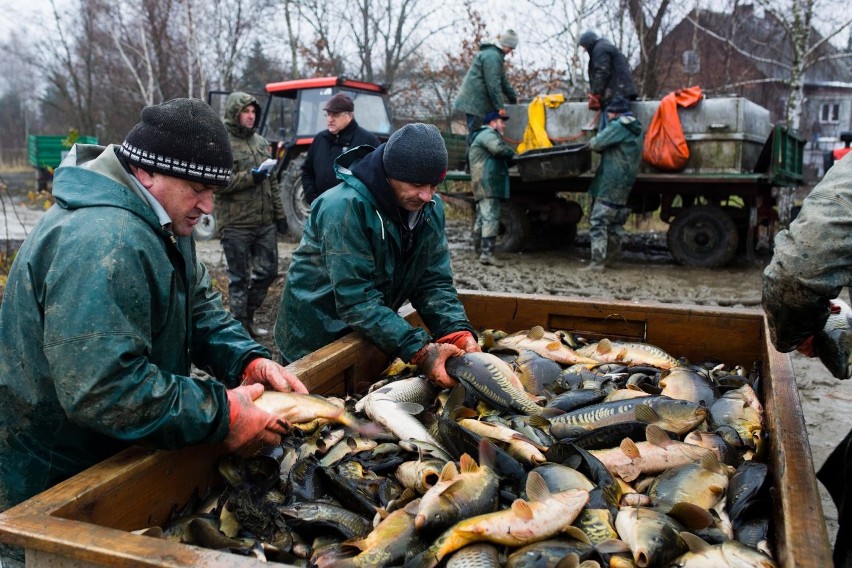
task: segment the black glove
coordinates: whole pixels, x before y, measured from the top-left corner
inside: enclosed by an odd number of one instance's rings
[[[251,171],[253,180],[255,185],[259,184],[269,176],[269,170],[262,170],[252,169]]]
[[[284,235],[288,235],[288,225],[286,219],[277,219],[275,223],[277,233]]]

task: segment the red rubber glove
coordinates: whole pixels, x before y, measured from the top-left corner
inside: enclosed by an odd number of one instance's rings
[[[282,392],[292,392],[308,394],[308,390],[301,381],[279,364],[269,359],[263,358],[255,358],[246,367],[242,376],[242,382],[246,385],[261,384]]]
[[[446,343],[428,343],[412,357],[411,363],[417,365],[419,369],[430,381],[443,388],[451,388],[459,383],[447,374],[445,367],[446,360],[451,357],[456,356],[463,355],[465,352],[452,344]]]
[[[289,424],[285,421],[260,409],[252,402],[263,394],[264,390],[263,386],[259,384],[238,387],[227,391],[229,406],[229,431],[223,443],[228,450],[233,452],[260,442],[265,444],[276,445],[281,443],[281,436],[289,431]]]
[[[601,110],[601,95],[589,93],[588,98],[588,108],[592,110]]]
[[[796,351],[810,358],[816,357],[817,355],[813,346],[813,336],[810,336],[798,346],[797,345]],[[834,314],[841,312],[841,306],[829,300],[830,306],[830,312]]]
[[[451,333],[437,340],[437,343],[445,344],[452,344],[468,353],[481,352],[481,349],[476,339],[470,331],[458,331],[457,332]]]

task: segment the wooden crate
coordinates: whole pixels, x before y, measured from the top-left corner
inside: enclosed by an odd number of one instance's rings
[[[660,346],[675,356],[701,360],[713,357],[729,364],[760,365],[770,443],[769,459],[773,484],[773,514],[777,562],[785,568],[831,566],[831,555],[796,384],[787,355],[776,352],[768,341],[763,313],[757,310],[610,301],[578,300],[560,297],[461,292],[470,321],[479,329],[521,330],[537,324],[549,328],[576,330],[588,338],[604,337],[644,341]],[[257,566],[257,560],[132,534],[127,531],[164,523],[172,509],[187,503],[193,493],[222,483],[214,469],[218,454],[212,447],[196,447],[177,452],[154,451],[133,447],[0,515],[0,540],[26,548],[28,565],[37,566]],[[361,390],[378,374],[384,362],[375,348],[352,334],[293,363],[290,368],[316,393],[338,393]],[[415,312],[402,310],[413,323],[421,323]]]

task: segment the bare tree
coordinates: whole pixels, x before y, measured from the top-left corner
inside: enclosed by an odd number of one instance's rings
[[[655,6],[647,0],[623,0],[626,4],[639,43],[640,55],[639,75],[636,82],[640,93],[656,96],[659,90],[657,79],[658,62],[657,57],[657,47],[663,22],[668,13],[669,0],[660,0]]]

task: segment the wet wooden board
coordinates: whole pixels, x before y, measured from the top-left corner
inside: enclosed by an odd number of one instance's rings
[[[646,341],[661,347],[674,356],[700,360],[714,358],[729,364],[760,365],[770,445],[769,460],[773,482],[776,559],[781,567],[830,567],[831,555],[795,380],[787,355],[776,352],[769,343],[762,311],[662,304],[583,300],[559,297],[460,292],[471,322],[479,329],[522,330],[538,324],[548,328],[574,330],[591,339],[603,337]],[[131,448],[0,515],[0,540],[26,548],[30,566],[73,567],[98,566],[262,566],[257,560],[132,534],[126,531],[162,524],[174,508],[184,506],[195,493],[200,494],[221,483],[216,470],[217,450],[206,445],[175,452]],[[384,365],[375,347],[352,334],[293,363],[290,367],[315,393],[339,394],[363,390]],[[400,311],[414,323],[421,324],[416,314],[408,306]]]

